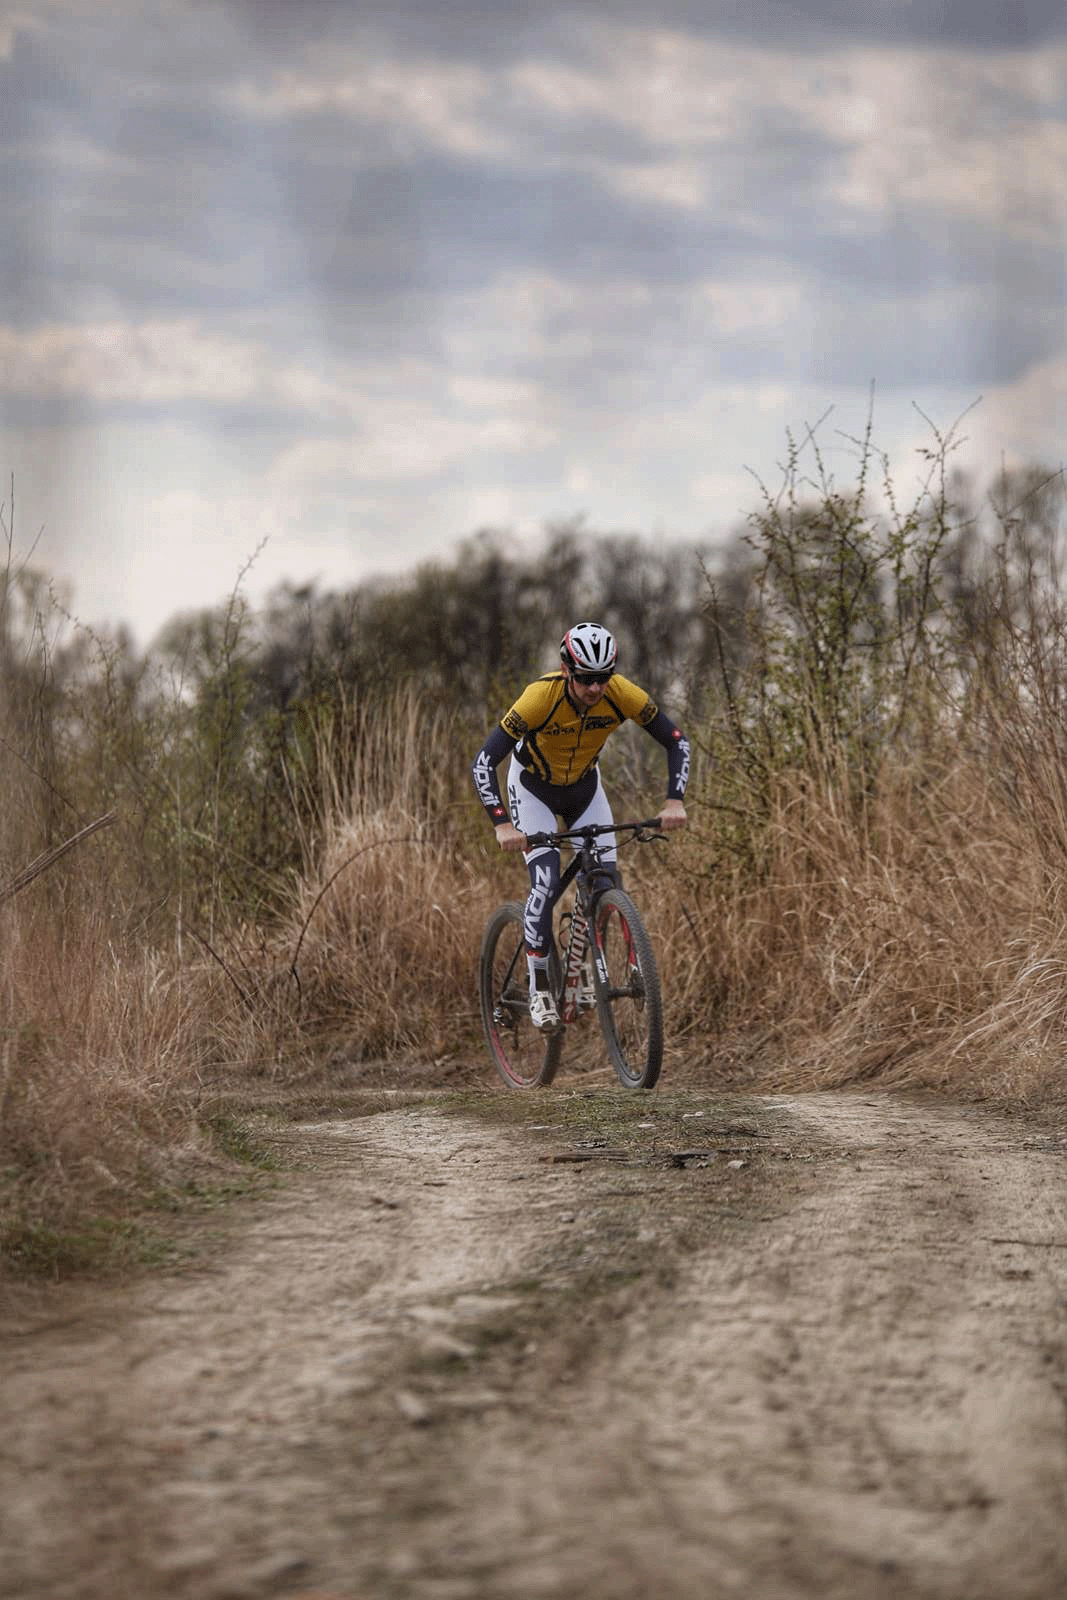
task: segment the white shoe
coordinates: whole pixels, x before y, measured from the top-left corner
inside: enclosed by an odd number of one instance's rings
[[[531,991],[530,1002],[530,1012],[534,1027],[543,1032],[554,1032],[559,1029],[560,1020],[554,996],[550,991],[537,989]]]

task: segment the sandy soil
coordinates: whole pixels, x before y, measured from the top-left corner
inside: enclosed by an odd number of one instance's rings
[[[748,1596],[862,1600],[1054,1600],[1067,1592],[1067,1143],[1061,1132],[984,1113],[867,1094],[738,1099],[669,1091],[646,1097],[562,1088],[536,1096],[427,1097],[416,1105],[260,1129],[284,1164],[268,1192],[198,1223],[197,1251],[186,1264],[117,1284],[21,1291],[0,1313],[0,1595],[6,1600],[356,1600],[509,1600]]]

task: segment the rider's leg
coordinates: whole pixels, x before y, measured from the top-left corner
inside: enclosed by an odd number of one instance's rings
[[[596,787],[592,797],[574,817],[561,812],[567,828],[576,828],[588,825],[606,826],[613,823],[613,812],[603,787],[598,770]],[[599,892],[608,887],[622,887],[622,882],[617,860],[617,841],[614,833],[602,835],[598,840],[599,865],[595,875],[594,892]]]
[[[542,847],[524,853],[530,879],[530,888],[524,908],[524,931],[529,969],[531,990],[546,985],[552,941],[552,921],[554,905],[559,892],[560,856],[558,849]],[[525,834],[556,831],[557,815],[545,802],[530,792],[521,782],[522,766],[513,758],[508,781],[508,800],[513,825]]]
[[[553,909],[559,892],[560,866],[559,850],[542,849],[528,853],[527,862],[531,885],[524,908],[524,931],[531,982],[540,974],[547,974],[552,943],[552,925]]]

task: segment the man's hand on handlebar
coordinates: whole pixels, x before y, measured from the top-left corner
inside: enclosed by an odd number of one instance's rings
[[[527,836],[507,821],[495,825],[494,831],[499,847],[505,852],[517,852],[526,851],[534,845],[556,840],[556,835],[534,834]],[[680,829],[686,825],[687,818],[684,806],[680,800],[671,799],[665,802],[656,819],[648,824],[620,823],[619,828],[652,827],[657,826],[665,832]],[[612,832],[614,824],[575,830],[574,838],[584,833],[596,834]],[[565,833],[557,837],[563,838],[569,836]]]
[[[687,818],[684,806],[681,800],[675,799],[668,799],[657,816],[661,827],[665,831],[670,831],[682,828],[686,825]]]

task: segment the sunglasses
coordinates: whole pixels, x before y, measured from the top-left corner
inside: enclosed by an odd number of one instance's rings
[[[596,684],[602,686],[607,684],[614,675],[613,671],[603,672],[585,672],[572,669],[572,675],[575,682],[588,685]]]

